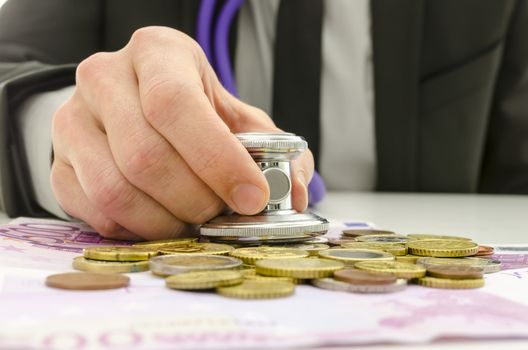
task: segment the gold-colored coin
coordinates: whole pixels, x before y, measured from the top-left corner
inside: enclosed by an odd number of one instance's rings
[[[233,270],[216,270],[212,271],[202,271],[188,272],[170,276],[165,279],[167,287],[174,289],[189,290],[195,290],[208,289],[226,286],[233,286],[242,283],[243,277],[239,271]]]
[[[434,266],[448,266],[453,265],[466,266],[481,267],[484,273],[490,273],[497,272],[501,270],[502,264],[500,261],[496,260],[485,259],[469,257],[461,258],[448,258],[426,257],[421,257],[416,263],[421,264],[427,268]]]
[[[450,265],[440,265],[436,266],[432,265],[427,268],[427,275],[432,277],[452,279],[470,279],[483,278],[483,266],[476,267],[478,266]]]
[[[402,256],[407,254],[407,247],[405,243],[380,242],[360,242],[357,241],[353,242],[345,242],[340,245],[344,248],[361,249],[366,249],[381,250],[391,254],[395,256]]]
[[[217,288],[218,294],[228,297],[243,299],[263,299],[284,297],[292,295],[295,289],[295,284],[290,282],[280,281],[270,281],[248,280],[244,280],[241,284],[230,287],[221,287]]]
[[[372,235],[360,236],[354,239],[359,242],[380,242],[401,243],[405,243],[409,241],[409,237],[400,235],[392,234],[380,234],[378,235]]]
[[[304,250],[308,252],[310,256],[318,256],[318,252],[323,250],[330,249],[329,245],[320,243],[300,243],[296,244],[290,244],[282,246],[280,247],[299,249]]]
[[[408,250],[410,254],[423,256],[440,257],[461,257],[475,255],[478,251],[479,245],[471,241],[459,240],[437,239],[430,239],[428,240],[416,240],[408,242]]]
[[[457,236],[444,235],[430,234],[409,234],[406,236],[413,240],[436,239],[460,240],[471,241],[471,239],[469,238]]]
[[[164,246],[170,245],[181,244],[196,243],[198,239],[199,238],[195,238],[189,237],[191,238],[178,238],[174,239],[158,240],[148,241],[135,243],[131,246],[140,247],[145,247],[150,248],[157,249]]]
[[[479,278],[475,279],[449,279],[430,277],[423,277],[416,280],[418,284],[426,287],[448,289],[468,289],[479,288],[484,286],[484,279]]]
[[[346,230],[342,230],[342,234],[347,237],[351,237],[355,238],[357,237],[371,235],[394,235],[395,233],[396,232],[386,230],[372,229],[344,229]]]
[[[365,261],[356,263],[355,266],[357,269],[364,270],[372,272],[379,272],[390,273],[399,278],[408,279],[423,277],[426,273],[426,269],[422,266],[413,264],[394,261]]]
[[[214,243],[189,243],[185,244],[175,244],[166,246],[162,246],[159,250],[161,254],[167,255],[190,254],[196,254],[219,255],[227,255],[231,251],[235,249],[231,246],[226,244]]]
[[[252,275],[244,276],[244,279],[248,280],[252,280],[273,281],[283,281],[297,284],[301,282],[303,280],[299,279],[295,279],[291,277],[281,277],[265,276],[254,274],[256,275]]]
[[[395,256],[395,260],[401,262],[403,262],[415,264],[417,263],[418,259],[423,258],[423,257],[415,255],[409,254],[401,256]]]
[[[264,259],[256,262],[256,273],[261,275],[283,277],[291,277],[301,279],[306,279],[326,277],[332,275],[334,271],[340,270],[344,267],[343,263],[338,261],[326,259],[297,258],[295,259]]]
[[[256,274],[256,269],[254,268],[252,269],[241,269],[236,271],[238,271],[242,274],[244,278],[257,275]]]
[[[124,273],[128,273],[141,272],[149,270],[149,261],[124,262],[108,261],[86,259],[82,255],[73,259],[73,268],[82,271],[89,272]]]
[[[318,252],[321,258],[330,259],[340,261],[347,265],[352,265],[360,261],[372,260],[389,261],[395,260],[393,255],[380,250],[361,249],[341,248],[334,248]]]
[[[152,257],[158,255],[158,251],[155,249],[138,247],[108,246],[98,246],[96,247],[88,247],[83,250],[83,254],[85,258],[94,260],[113,261],[142,261],[147,260]]]
[[[243,263],[238,259],[231,257],[219,255],[191,254],[177,254],[173,255],[163,255],[151,258],[149,262],[152,273],[159,276],[167,276],[187,272],[209,270],[224,270],[237,268]]]
[[[261,247],[252,247],[235,249],[229,253],[232,256],[241,259],[244,263],[249,264],[255,264],[256,261],[263,259],[287,259],[307,257],[309,254],[308,252],[300,249],[291,248],[277,247],[259,246]]]

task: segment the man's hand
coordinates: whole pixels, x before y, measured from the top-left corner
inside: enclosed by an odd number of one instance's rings
[[[63,209],[71,215],[85,221],[106,237],[122,239],[156,239],[174,237],[183,232],[188,224],[200,224],[223,212],[226,204],[240,214],[256,214],[264,208],[269,196],[269,188],[263,174],[233,133],[253,131],[279,131],[271,120],[263,111],[241,102],[228,93],[221,85],[198,44],[183,33],[169,28],[147,27],[135,32],[126,46],[117,52],[96,54],[83,61],[78,68],[75,94],[57,112],[54,117],[52,133],[54,153],[51,181],[55,195]],[[307,207],[307,185],[313,173],[313,158],[308,150],[293,165],[293,204],[300,212]]]

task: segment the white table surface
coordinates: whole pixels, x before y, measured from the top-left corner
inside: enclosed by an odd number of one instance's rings
[[[413,233],[433,233],[469,236],[481,244],[518,243],[528,244],[528,196],[513,196],[442,194],[363,193],[330,192],[327,197],[316,209],[322,215],[332,219],[355,219],[372,222],[381,228],[390,229],[402,234]],[[362,347],[370,350],[393,349],[431,350],[464,349],[468,350],[483,349],[509,349],[528,350],[528,340],[452,341],[421,345],[387,345]],[[0,223],[5,223],[10,220],[0,212]]]

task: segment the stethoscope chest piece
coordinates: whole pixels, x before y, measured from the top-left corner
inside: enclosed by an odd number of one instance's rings
[[[234,213],[216,217],[200,227],[200,234],[211,241],[231,243],[246,244],[295,242],[309,240],[316,236],[326,233],[328,229],[328,220],[309,212],[299,213],[293,209],[291,198],[291,161],[300,155],[307,147],[307,143],[303,138],[290,133],[241,133],[236,135],[259,166],[268,182],[270,190],[270,196],[267,206],[261,213],[251,216],[245,216]]]

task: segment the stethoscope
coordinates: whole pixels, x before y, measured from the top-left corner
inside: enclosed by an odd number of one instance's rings
[[[197,40],[202,48],[224,87],[235,96],[239,97],[234,76],[229,49],[229,32],[236,14],[244,2],[244,0],[226,0],[217,17],[214,32],[212,29],[214,13],[216,5],[216,0],[202,0],[200,6],[197,21],[196,34]],[[324,198],[326,191],[325,185],[321,176],[315,171],[314,175],[308,186],[309,198],[309,203],[312,205],[320,201]],[[212,33],[214,33],[214,38],[211,40]]]

